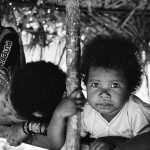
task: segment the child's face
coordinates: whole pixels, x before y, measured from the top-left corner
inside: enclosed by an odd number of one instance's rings
[[[95,68],[91,67],[89,71],[89,75],[87,85],[87,97],[89,104],[103,116],[107,121],[111,121],[124,105],[127,99],[128,93],[128,89],[127,82],[123,74],[120,72],[113,69]]]

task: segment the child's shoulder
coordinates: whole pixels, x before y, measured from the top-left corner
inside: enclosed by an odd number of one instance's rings
[[[92,108],[88,102],[86,102],[83,109],[83,114],[89,116],[90,114],[90,116],[96,112],[96,110]]]
[[[92,111],[93,109],[87,101],[84,105],[83,110],[84,111]]]

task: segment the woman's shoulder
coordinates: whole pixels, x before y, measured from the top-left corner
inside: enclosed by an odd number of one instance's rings
[[[135,104],[136,105],[137,105],[141,107],[146,107],[150,108],[150,105],[147,103],[141,100],[138,96],[134,95],[132,95],[131,98],[131,102]]]
[[[146,111],[150,111],[150,105],[147,103],[146,103],[140,99],[140,98],[135,95],[131,95],[129,99],[128,106],[128,112],[132,113],[136,114],[134,113],[141,111],[139,112],[143,111],[142,112],[145,110]]]

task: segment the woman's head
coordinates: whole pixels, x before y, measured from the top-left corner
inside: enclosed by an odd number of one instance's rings
[[[90,67],[99,68],[101,67],[107,69],[112,69],[117,70],[122,72],[126,80],[127,80],[129,94],[133,92],[140,86],[142,73],[141,65],[138,58],[138,49],[130,40],[126,38],[121,36],[114,35],[112,36],[98,36],[89,42],[83,49],[82,61],[81,70],[83,80],[86,86],[88,80],[89,74]]]
[[[58,104],[62,97],[63,93],[65,90],[65,73],[57,66],[51,63],[47,63],[43,61],[39,62],[32,62],[21,68],[16,69],[12,78],[11,86],[10,91],[11,89],[10,96],[11,102],[14,108],[20,116],[26,119],[32,119],[37,115],[35,114],[39,114],[42,116],[46,119],[50,120],[51,115],[52,115],[55,108]]]

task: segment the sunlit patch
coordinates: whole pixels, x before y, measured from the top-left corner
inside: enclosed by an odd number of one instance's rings
[[[23,143],[19,146],[15,147],[11,146],[7,143],[6,139],[2,138],[0,138],[0,150],[46,150],[46,149],[39,147],[38,147],[31,145]]]

